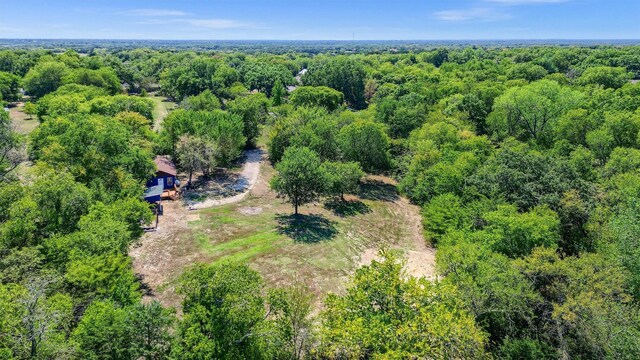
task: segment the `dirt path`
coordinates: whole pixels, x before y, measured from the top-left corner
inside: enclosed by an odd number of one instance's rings
[[[190,205],[189,208],[192,210],[204,209],[238,202],[246,198],[246,197],[257,182],[260,171],[260,165],[263,160],[264,154],[264,150],[259,149],[245,151],[245,161],[237,181],[232,185],[235,190],[241,191],[239,194],[229,197],[221,199],[210,199]]]
[[[154,122],[152,127],[154,131],[160,131],[162,123],[169,113],[177,107],[177,103],[171,102],[168,98],[158,95],[157,93],[149,94],[149,98],[153,100],[155,104],[153,112]]]
[[[177,307],[181,300],[175,292],[176,269],[184,269],[197,262],[203,262],[207,261],[207,256],[199,252],[197,240],[189,230],[189,223],[199,221],[201,216],[197,211],[192,211],[181,201],[163,201],[164,215],[160,217],[156,231],[146,233],[141,237],[140,241],[130,249],[129,254],[133,259],[134,272],[140,276],[142,284],[146,288],[145,301],[156,299],[160,301],[165,305]],[[241,201],[246,197],[257,182],[260,172],[260,164],[263,159],[264,150],[256,149],[245,152],[245,161],[238,182],[238,186],[242,186],[243,192],[235,196],[218,200],[210,200],[192,205],[191,210],[208,208]],[[155,290],[163,293],[162,297],[156,297]]]
[[[409,232],[405,235],[411,237],[411,248],[407,249],[398,248],[403,251],[406,261],[406,270],[409,275],[416,277],[424,277],[434,281],[437,277],[435,270],[435,249],[427,244],[423,235],[423,230],[421,221],[420,208],[410,203],[409,200],[403,197],[399,197],[394,203],[394,211],[397,216],[398,221],[404,221],[404,227]],[[368,265],[374,260],[379,260],[378,253],[380,249],[376,248],[369,248],[364,250],[360,259],[360,265]],[[376,177],[380,180],[395,185],[395,181],[385,177]]]

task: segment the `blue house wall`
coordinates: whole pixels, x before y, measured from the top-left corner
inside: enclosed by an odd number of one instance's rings
[[[162,181],[164,186],[162,187],[166,190],[167,189],[173,189],[175,185],[176,177],[165,174],[157,174],[157,176],[149,180],[146,185],[148,187],[152,187],[157,185]]]

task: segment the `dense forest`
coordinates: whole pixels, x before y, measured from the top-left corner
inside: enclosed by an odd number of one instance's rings
[[[88,52],[15,49],[0,51],[0,101],[8,108],[22,100],[25,113],[37,118],[38,127],[28,134],[16,130],[7,111],[0,111],[0,359],[448,359],[636,359],[640,351],[640,83],[640,46],[533,46],[513,48],[494,46],[341,54],[286,51],[282,53],[136,49],[92,49]],[[293,211],[324,197],[342,198],[356,189],[365,174],[384,174],[397,179],[400,193],[420,207],[425,236],[437,250],[437,280],[415,278],[406,274],[402,252],[383,249],[379,259],[354,271],[344,292],[324,295],[322,309],[315,309],[308,289],[302,283],[272,288],[247,263],[197,264],[185,271],[176,287],[183,305],[176,309],[142,300],[143,286],[133,270],[128,252],[143,234],[141,224],[152,222],[153,215],[143,196],[146,181],[155,173],[154,156],[169,155],[185,174],[204,173],[233,163],[245,149],[264,145],[276,172],[270,187],[293,206]],[[180,105],[158,126],[154,126],[154,104],[148,94],[161,93]]]

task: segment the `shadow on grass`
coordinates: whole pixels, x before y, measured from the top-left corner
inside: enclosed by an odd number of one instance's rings
[[[369,213],[372,212],[368,205],[358,200],[352,200],[342,201],[338,199],[332,199],[324,203],[324,207],[332,212],[336,215],[342,217],[346,217]]]
[[[281,234],[285,235],[298,242],[309,243],[316,243],[332,239],[338,232],[335,226],[335,222],[318,215],[295,215],[277,215],[276,218],[278,225],[277,231]]]
[[[140,286],[140,290],[142,291],[143,296],[154,296],[155,294],[153,290],[148,283],[144,280],[145,276],[145,275],[136,272],[135,276]]]
[[[382,181],[369,180],[362,183],[359,188],[358,196],[363,199],[371,200],[386,201],[392,202],[399,199],[398,191],[396,186],[382,182]]]

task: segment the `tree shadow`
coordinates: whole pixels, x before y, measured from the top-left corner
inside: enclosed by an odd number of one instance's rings
[[[137,273],[134,275],[140,286],[140,289],[144,297],[145,296],[153,296],[155,295],[154,291],[148,283],[144,280],[145,276],[144,274]]]
[[[361,201],[357,200],[348,200],[342,201],[338,199],[331,199],[324,203],[324,207],[332,212],[336,215],[342,217],[346,217],[369,213],[372,211],[369,206]]]
[[[332,221],[322,216],[313,214],[307,215],[300,214],[296,215],[277,215],[276,220],[278,223],[277,233],[285,235],[297,242],[308,243],[316,243],[332,239],[338,232],[335,226],[335,221]]]
[[[396,186],[381,181],[373,180],[366,180],[360,185],[359,190],[357,195],[363,199],[372,200],[393,202],[399,199],[398,191]]]

